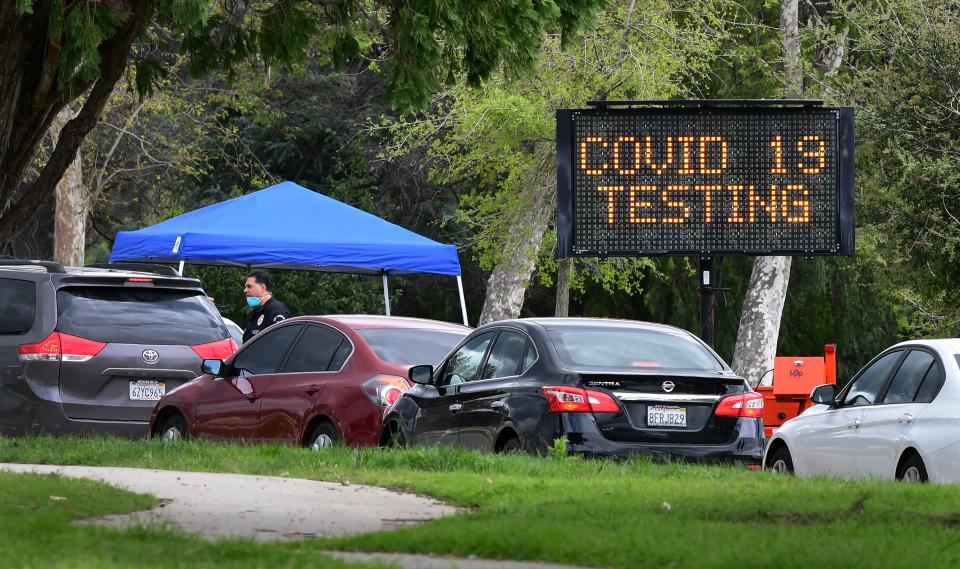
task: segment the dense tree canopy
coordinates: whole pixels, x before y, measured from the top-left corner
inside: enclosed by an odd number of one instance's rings
[[[385,69],[390,78],[389,97],[398,106],[420,105],[444,81],[462,80],[475,85],[503,64],[520,72],[533,66],[545,31],[571,33],[590,22],[601,1],[560,0],[543,2],[507,1],[494,4],[429,0],[399,3],[340,0],[244,0],[234,1],[184,0],[18,0],[0,4],[0,27],[5,33],[0,45],[4,65],[0,81],[0,244],[16,236],[49,198],[84,137],[94,127],[129,62],[136,67],[136,85],[141,93],[148,91],[165,70],[170,53],[187,53],[189,70],[195,77],[216,68],[229,70],[251,57],[259,58],[268,73],[271,65],[290,66],[318,57],[335,64],[363,54]],[[75,101],[80,111],[63,129],[53,152],[31,180],[22,179],[54,117],[67,104]]]

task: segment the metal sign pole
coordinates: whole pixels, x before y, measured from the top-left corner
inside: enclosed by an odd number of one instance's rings
[[[715,305],[714,293],[718,286],[717,275],[714,270],[714,262],[712,257],[701,257],[699,261],[700,295],[700,338],[713,349],[714,345]]]
[[[465,298],[461,275],[456,276],[459,293],[460,302],[462,314],[463,324],[468,327],[468,321],[467,312],[465,304]]]
[[[388,279],[386,272],[381,272],[382,278],[384,298],[385,308],[385,314],[390,317],[391,314],[391,308],[389,296]]]

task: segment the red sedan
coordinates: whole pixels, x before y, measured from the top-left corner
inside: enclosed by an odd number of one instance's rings
[[[426,362],[438,362],[469,332],[469,327],[437,321],[398,317],[374,316],[311,316],[288,319],[261,332],[228,360],[203,360],[204,374],[161,397],[150,420],[150,435],[167,439],[196,438],[301,444],[317,450],[334,444],[377,445],[384,411],[410,386],[406,377],[410,365]]]

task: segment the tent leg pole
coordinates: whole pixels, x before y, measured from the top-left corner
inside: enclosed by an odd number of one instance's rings
[[[468,321],[467,312],[465,304],[465,298],[461,275],[456,275],[457,282],[460,302],[462,314],[463,324],[468,327]]]
[[[389,317],[391,314],[391,309],[389,295],[388,282],[388,278],[386,273],[382,273],[382,279],[384,296],[385,310],[385,314]]]
[[[179,267],[178,272],[181,277],[182,277],[184,273],[184,268],[185,262],[186,261],[182,260],[179,263]]]

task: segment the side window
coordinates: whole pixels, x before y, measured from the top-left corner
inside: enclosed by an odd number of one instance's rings
[[[351,343],[345,337],[334,354],[328,370],[334,371],[338,371],[342,368],[346,361],[352,353],[353,347]]]
[[[873,404],[877,396],[884,385],[898,359],[902,355],[902,351],[895,351],[883,356],[861,372],[849,389],[843,401],[843,406],[860,406]]]
[[[244,347],[233,362],[233,366],[237,371],[237,375],[258,375],[276,373],[285,354],[302,328],[300,324],[271,329],[262,333]]]
[[[31,281],[15,279],[0,278],[0,325],[0,334],[11,335],[20,335],[28,333],[33,325],[36,313],[36,285]]]
[[[913,402],[922,383],[929,373],[932,367],[936,366],[934,357],[929,353],[919,350],[911,350],[898,370],[883,399],[882,403],[898,403]]]
[[[931,403],[939,392],[944,380],[943,372],[941,366],[934,363],[926,374],[918,391],[915,397],[915,401],[921,403]]]
[[[523,374],[534,364],[538,357],[538,354],[535,346],[532,341],[528,341],[527,345],[527,349],[523,359],[523,361],[520,373]]]
[[[339,332],[329,327],[321,325],[307,325],[306,329],[291,353],[283,369],[284,373],[315,372],[322,372],[339,369],[346,357],[342,356],[340,364],[335,366],[331,365],[337,354],[342,354],[341,347],[344,343],[349,350],[350,342]]]
[[[441,381],[441,385],[454,385],[472,381],[476,376],[484,355],[494,335],[494,332],[486,332],[473,338],[453,354],[447,361]]]
[[[517,332],[507,331],[502,331],[496,340],[485,364],[480,379],[487,379],[500,378],[519,375],[527,343],[526,336]]]

